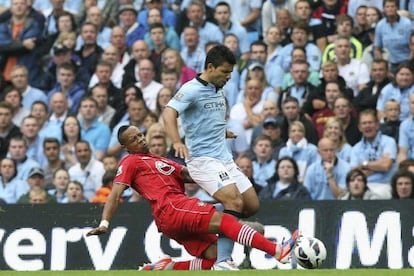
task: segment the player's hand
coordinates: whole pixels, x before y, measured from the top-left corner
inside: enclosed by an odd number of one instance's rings
[[[175,142],[177,143],[173,143],[173,147],[175,151],[175,157],[178,157],[182,159],[187,159],[189,155],[187,147],[181,142]]]
[[[86,236],[96,235],[100,235],[106,233],[108,230],[109,229],[103,226],[99,227],[93,229],[86,234]]]
[[[230,130],[226,130],[226,138],[229,138],[233,139],[237,138],[237,135],[231,131]]]

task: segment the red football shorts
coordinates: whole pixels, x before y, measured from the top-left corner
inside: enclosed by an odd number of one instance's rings
[[[183,200],[171,202],[166,208],[163,208],[162,214],[157,221],[157,225],[160,232],[173,239],[184,246],[188,253],[196,257],[201,257],[203,252],[210,246],[217,242],[217,235],[208,233],[208,225],[216,209],[213,205],[205,203],[196,198],[187,198]]]

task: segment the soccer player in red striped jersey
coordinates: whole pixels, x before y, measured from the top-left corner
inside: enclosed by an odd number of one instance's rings
[[[120,198],[124,190],[130,187],[136,191],[151,204],[152,211],[158,230],[168,237],[183,245],[190,254],[197,258],[189,261],[173,262],[171,258],[165,258],[154,264],[146,265],[141,269],[146,270],[164,270],[168,269],[181,270],[188,270],[211,269],[216,259],[217,253],[217,233],[222,234],[235,241],[261,250],[276,258],[280,262],[285,263],[289,261],[289,257],[294,247],[298,234],[297,229],[289,240],[281,244],[277,244],[268,240],[261,234],[250,227],[239,223],[233,216],[217,211],[213,205],[205,203],[196,198],[188,198],[184,192],[184,182],[193,182],[188,172],[187,168],[171,160],[149,153],[145,137],[136,126],[122,126],[118,132],[118,139],[121,145],[129,154],[120,161],[111,193],[107,200],[104,208],[100,225],[88,232],[87,236],[104,234],[108,231],[109,223],[118,206]]]

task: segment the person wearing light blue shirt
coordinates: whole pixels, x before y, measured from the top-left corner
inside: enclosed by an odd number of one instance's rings
[[[396,72],[395,82],[392,82],[383,87],[378,98],[376,108],[379,114],[379,117],[382,118],[384,111],[386,102],[392,99],[400,103],[400,122],[409,117],[409,94],[414,93],[414,89],[413,80],[414,82],[413,73],[409,65],[405,63],[399,66]]]
[[[27,182],[22,180],[17,177],[17,170],[16,163],[12,159],[8,158],[3,158],[0,162],[0,199],[2,199],[8,204],[13,204],[17,202],[21,195],[25,194],[29,190],[29,186]],[[14,167],[11,171],[10,167]]]
[[[398,154],[398,164],[405,160],[414,160],[414,93],[409,95],[410,116],[401,123],[399,130],[398,147],[399,147]]]
[[[27,180],[30,170],[34,167],[40,167],[39,163],[32,159],[27,156],[27,143],[23,137],[14,137],[10,139],[8,151],[7,156],[16,162],[17,166],[17,179],[25,181]]]
[[[318,150],[319,156],[318,160],[308,167],[303,185],[309,190],[312,199],[319,200],[337,199],[343,189],[346,189],[346,176],[351,168],[349,164],[336,156],[335,144],[330,138],[322,138],[318,144]]]
[[[95,99],[91,97],[86,97],[81,100],[79,109],[79,113],[81,116],[80,123],[81,131],[81,135],[82,139],[90,143],[90,145],[94,147],[95,151],[95,155],[96,159],[101,160],[104,156],[108,148],[109,141],[111,134],[110,130],[108,126],[102,123],[97,120],[97,103]]]
[[[304,124],[299,121],[295,121],[290,124],[289,129],[289,138],[287,142],[285,147],[281,148],[279,154],[279,158],[286,156],[293,158],[296,162],[298,166],[299,170],[299,181],[303,182],[304,177],[307,170],[310,165],[318,159],[317,151],[317,147],[307,141],[306,136]]]
[[[163,113],[163,117],[166,131],[171,139],[176,156],[185,159],[191,176],[198,184],[224,206],[224,212],[232,215],[237,218],[248,217],[257,212],[259,205],[259,200],[251,182],[238,168],[234,161],[232,156],[227,147],[226,138],[237,138],[232,132],[227,130],[226,117],[227,108],[222,88],[229,79],[234,66],[236,62],[236,58],[229,48],[223,45],[216,45],[207,54],[203,72],[199,76],[184,84],[167,105]],[[235,243],[226,238],[219,236],[217,251],[216,269],[231,266],[231,254]],[[177,119],[179,115],[185,134],[185,145],[182,143],[178,128]],[[242,204],[234,204],[238,201]]]
[[[403,16],[400,16],[397,12],[399,4],[399,0],[385,0],[383,4],[385,17],[378,22],[375,28],[375,40],[374,38],[375,56],[378,58],[382,57],[382,48],[388,48],[390,55],[391,71],[394,72],[398,64],[409,59],[410,49],[410,37],[412,29],[411,20]]]
[[[351,157],[351,167],[362,169],[367,176],[369,188],[385,198],[391,198],[391,190],[390,181],[393,174],[397,168],[396,160],[397,158],[397,146],[394,138],[382,134],[379,130],[379,122],[375,110],[366,109],[359,114],[359,128],[363,135],[362,140],[353,146]]]
[[[272,159],[273,148],[272,147],[272,141],[270,137],[266,135],[260,135],[255,139],[254,143],[253,150],[255,157],[252,163],[253,165],[253,176],[255,183],[263,188],[267,185],[267,180],[271,178],[275,173],[276,164],[276,160]]]
[[[182,34],[184,38],[185,43],[181,45],[181,50],[182,49],[180,53],[187,67],[194,69],[198,73],[202,73],[204,66],[204,61],[206,57],[206,54],[204,50],[201,46],[199,42],[200,38],[199,37],[198,29],[192,26],[188,26],[184,28],[184,29]]]

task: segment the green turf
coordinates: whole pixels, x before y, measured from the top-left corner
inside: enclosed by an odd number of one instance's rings
[[[355,269],[345,270],[324,269],[320,270],[252,270],[230,271],[149,271],[122,270],[100,271],[78,270],[80,271],[45,271],[27,272],[5,271],[0,271],[0,275],[14,276],[25,275],[47,276],[54,275],[83,276],[105,275],[109,276],[116,275],[124,275],[128,276],[145,274],[149,275],[176,276],[186,275],[190,276],[203,276],[226,275],[230,274],[240,276],[260,275],[261,276],[280,275],[293,276],[297,275],[302,276],[302,275],[307,276],[315,275],[322,276],[332,275],[337,276],[367,276],[408,275],[413,275],[413,270],[411,269],[396,270],[386,269]]]

